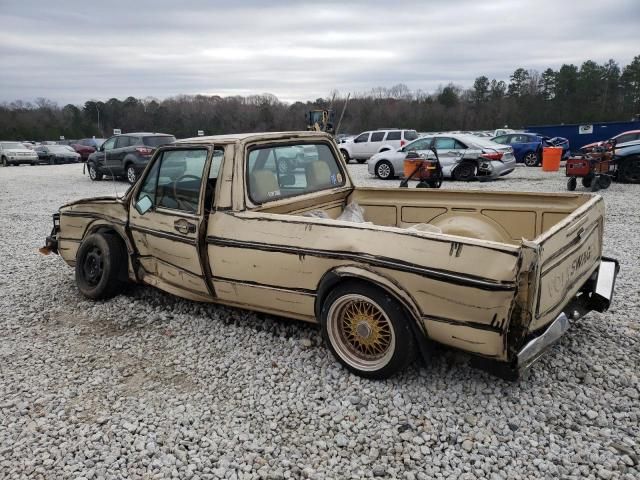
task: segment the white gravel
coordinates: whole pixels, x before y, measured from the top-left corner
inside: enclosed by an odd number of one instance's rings
[[[185,301],[146,287],[133,287],[125,294],[105,303],[83,300],[74,284],[73,271],[56,256],[42,257],[36,251],[50,230],[51,215],[62,203],[81,197],[113,193],[114,182],[91,183],[78,165],[0,168],[0,478],[72,478],[76,479],[123,478],[247,479],[258,478],[390,478],[413,479],[448,478],[601,478],[639,479],[640,438],[639,325],[640,185],[614,185],[604,193],[607,201],[605,252],[622,262],[613,308],[606,314],[593,313],[573,324],[569,334],[534,366],[528,380],[510,384],[468,366],[468,357],[445,350],[427,366],[417,364],[402,375],[384,382],[366,381],[343,370],[322,345],[319,331],[312,326],[243,311]],[[492,183],[445,183],[445,187],[564,192],[564,175],[543,173],[538,169],[518,168],[511,176]],[[350,165],[358,184],[397,184],[370,180],[365,165]],[[127,185],[119,181],[116,188],[122,193]]]

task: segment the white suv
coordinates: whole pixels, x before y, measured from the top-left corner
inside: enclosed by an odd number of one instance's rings
[[[339,148],[346,162],[352,159],[356,159],[359,163],[363,163],[373,155],[388,150],[396,150],[419,137],[415,130],[384,129],[364,132],[351,139],[339,144]]]

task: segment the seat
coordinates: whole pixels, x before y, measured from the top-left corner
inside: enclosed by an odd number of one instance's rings
[[[331,171],[327,163],[321,160],[319,161],[314,161],[308,164],[305,169],[306,179],[308,188],[312,189],[330,186],[334,185],[331,178]]]
[[[270,199],[281,196],[280,189],[276,175],[270,170],[263,169],[253,171],[250,175],[250,198],[256,203],[262,203]]]

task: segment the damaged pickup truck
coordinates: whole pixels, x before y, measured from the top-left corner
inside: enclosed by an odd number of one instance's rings
[[[65,205],[53,216],[54,228],[42,252],[56,252],[74,269],[79,292],[94,300],[116,296],[126,281],[144,283],[187,299],[224,304],[317,323],[330,350],[346,368],[367,378],[385,378],[404,368],[420,353],[427,360],[435,342],[472,353],[502,374],[516,377],[567,331],[570,322],[592,310],[603,312],[609,307],[619,263],[602,256],[604,205],[601,196],[586,194],[549,194],[354,187],[335,142],[326,133],[289,132],[199,137],[160,147],[135,185],[122,198],[104,197],[81,200]],[[306,157],[294,167],[281,165],[293,146]],[[352,218],[359,211],[364,218]]]

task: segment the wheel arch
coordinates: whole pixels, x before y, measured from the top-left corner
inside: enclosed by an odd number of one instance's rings
[[[124,230],[114,225],[103,220],[98,220],[93,222],[87,227],[83,236],[82,241],[88,236],[95,233],[106,234],[110,234],[116,236],[125,245],[128,261],[128,268],[129,276],[137,280],[137,276],[133,267],[133,255],[135,254],[135,250],[133,244],[124,231]]]
[[[420,308],[410,294],[405,291],[396,281],[378,272],[356,265],[343,265],[326,272],[321,279],[316,290],[316,297],[314,307],[316,318],[320,320],[322,306],[329,293],[340,284],[352,280],[362,281],[385,291],[401,304],[412,321],[409,322],[414,337],[419,347],[421,354],[425,360],[428,358],[430,349],[428,344],[429,340],[428,332],[421,320]]]

